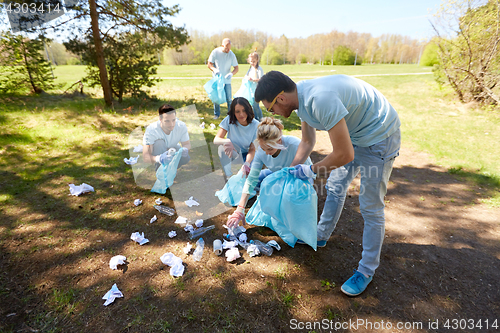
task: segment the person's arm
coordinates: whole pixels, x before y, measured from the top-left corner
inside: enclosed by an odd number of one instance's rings
[[[143,145],[143,161],[146,163],[150,163],[154,164],[155,162],[155,156],[152,155],[152,145]]]
[[[350,162],[354,159],[354,151],[345,119],[343,117],[337,124],[328,131],[333,150],[333,151],[322,160],[312,165],[311,170],[318,175],[327,175],[332,170],[342,166]]]
[[[215,64],[209,61],[207,67],[213,72],[215,73],[220,71],[215,67]]]
[[[246,162],[250,164],[254,158],[256,151],[255,147],[253,143],[254,142],[252,142],[249,147],[249,149],[246,158]]]
[[[234,68],[232,72],[230,72],[234,75],[232,76],[236,75],[236,74],[239,70],[239,66],[235,66],[232,68]]]
[[[302,138],[297,150],[295,157],[290,166],[292,167],[296,165],[304,163],[307,159],[312,151],[315,145],[316,139],[316,132],[314,128],[305,122],[301,122],[302,134]]]
[[[181,140],[181,145],[182,147],[187,149],[189,150],[191,149],[191,145],[189,139],[188,141],[187,141],[182,142]]]
[[[214,144],[219,145],[225,144],[226,143],[230,143],[231,141],[230,139],[226,138],[225,137],[227,133],[227,130],[220,128],[214,139]]]
[[[246,180],[242,191],[242,195],[239,203],[234,213],[228,217],[227,227],[234,227],[238,225],[239,221],[243,221],[243,225],[246,223],[245,218],[245,208],[251,193],[255,187],[258,182],[261,168],[253,167],[250,172]]]

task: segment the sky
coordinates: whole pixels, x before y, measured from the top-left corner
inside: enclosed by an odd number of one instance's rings
[[[292,0],[285,1],[279,0],[255,0],[251,1],[233,0],[187,0],[179,1],[165,0],[164,4],[168,7],[178,3],[182,9],[180,13],[170,21],[176,26],[185,25],[188,30],[199,30],[209,35],[215,33],[236,29],[250,30],[266,32],[276,37],[283,35],[289,38],[306,37],[318,33],[327,33],[333,30],[344,32],[352,31],[362,33],[371,33],[374,38],[384,34],[398,34],[416,39],[428,39],[434,36],[429,20],[439,7],[441,0],[391,0],[385,1],[371,0],[304,0],[300,1]]]

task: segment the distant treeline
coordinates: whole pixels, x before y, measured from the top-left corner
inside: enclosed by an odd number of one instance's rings
[[[232,50],[235,54],[239,63],[245,63],[249,53],[257,51],[261,57],[260,62],[265,65],[296,64],[349,65],[365,63],[384,64],[418,63],[426,43],[397,34],[385,34],[379,37],[374,37],[368,33],[346,32],[333,31],[329,33],[317,34],[304,38],[288,38],[284,35],[276,37],[264,32],[249,30],[236,29],[211,35],[195,30],[189,32],[191,42],[180,47],[180,52],[173,49],[157,50],[156,55],[161,64],[174,65],[199,64],[206,64],[209,54],[215,47],[220,46],[222,39],[226,37],[230,38],[232,42]],[[46,54],[54,65],[79,64],[79,59],[67,51],[62,44],[53,41],[47,49]]]
[[[418,63],[424,47],[426,43],[397,34],[385,34],[379,37],[374,37],[368,33],[349,32],[345,33],[333,30],[329,33],[317,34],[304,38],[288,38],[284,35],[276,37],[264,32],[259,31],[235,29],[231,31],[226,31],[211,35],[196,30],[190,31],[191,43],[181,46],[182,53],[171,49],[164,50],[161,55],[164,64],[205,64],[210,53],[214,48],[220,45],[223,38],[228,37],[232,42],[232,50],[237,57],[239,63],[245,63],[249,53],[256,50],[261,57],[261,64],[277,65],[282,64],[297,64],[310,63],[326,65],[351,65],[355,62],[386,64],[393,63]]]

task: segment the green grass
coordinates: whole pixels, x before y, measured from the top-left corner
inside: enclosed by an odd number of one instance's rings
[[[0,135],[0,147],[11,147],[0,159],[0,166],[8,168],[20,164],[27,166],[17,172],[23,179],[34,181],[51,172],[61,171],[69,162],[75,172],[84,166],[86,170],[94,170],[106,166],[111,171],[116,169],[126,155],[127,136],[135,125],[147,123],[154,115],[159,104],[166,101],[177,107],[195,103],[200,116],[207,122],[220,123],[211,120],[212,104],[207,99],[202,85],[211,77],[206,65],[186,66],[158,66],[158,76],[166,78],[147,91],[154,98],[149,100],[127,99],[108,110],[99,97],[103,94],[99,88],[84,90],[91,96],[82,98],[67,98],[56,95],[40,97],[3,97],[0,101],[0,123],[3,129]],[[497,112],[466,108],[455,101],[450,91],[437,86],[432,75],[418,75],[370,76],[378,74],[398,74],[431,72],[431,68],[412,65],[382,65],[336,66],[303,65],[263,66],[265,71],[279,70],[289,75],[296,81],[306,78],[340,73],[358,76],[380,90],[396,108],[402,121],[403,144],[412,148],[430,153],[434,162],[450,169],[450,173],[464,177],[482,186],[500,188],[500,158],[496,145],[500,140],[500,116]],[[60,66],[53,69],[58,82],[66,87],[85,76],[85,66]],[[294,114],[288,119],[283,119],[287,131],[300,129],[299,118]],[[240,70],[233,81],[233,94],[239,87],[243,76],[248,68],[248,64],[240,64]],[[207,126],[205,132],[206,140],[211,141],[216,132]],[[2,202],[12,200],[12,193],[2,193]],[[489,195],[494,198],[499,196],[498,191],[494,191]],[[493,198],[492,204],[499,204],[500,200]],[[117,152],[115,148],[117,144],[122,150]],[[222,114],[227,111],[223,105]]]

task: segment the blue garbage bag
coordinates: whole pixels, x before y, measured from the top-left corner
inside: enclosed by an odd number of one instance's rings
[[[242,177],[242,171],[240,170],[237,174],[230,177],[225,185],[222,190],[217,191],[215,194],[219,199],[223,203],[227,203],[232,206],[237,206],[241,200],[242,192],[246,179],[247,178]],[[254,197],[256,193],[254,190],[250,195],[249,199],[250,198]]]
[[[216,104],[222,104],[227,102],[224,87],[224,81],[223,77],[219,74],[217,74],[210,80],[204,85],[204,88],[212,102]]]
[[[242,84],[239,89],[234,95],[234,98],[238,97],[242,97],[248,100],[251,106],[252,104],[253,106],[254,100],[255,86],[253,85],[254,83],[245,78],[242,80]]]
[[[266,226],[273,230],[289,245],[293,248],[298,238],[302,240],[316,250],[317,248],[317,195],[315,189],[309,181],[299,179],[290,174],[289,171],[295,168],[285,168],[275,172],[265,178],[261,183],[259,196],[254,204],[246,215],[246,221],[251,224],[261,226]]]
[[[156,172],[156,177],[157,179],[151,190],[151,191],[156,193],[165,194],[167,189],[173,184],[177,171],[178,165],[182,156],[182,149],[179,149],[175,154],[171,161],[165,165],[160,164]]]

